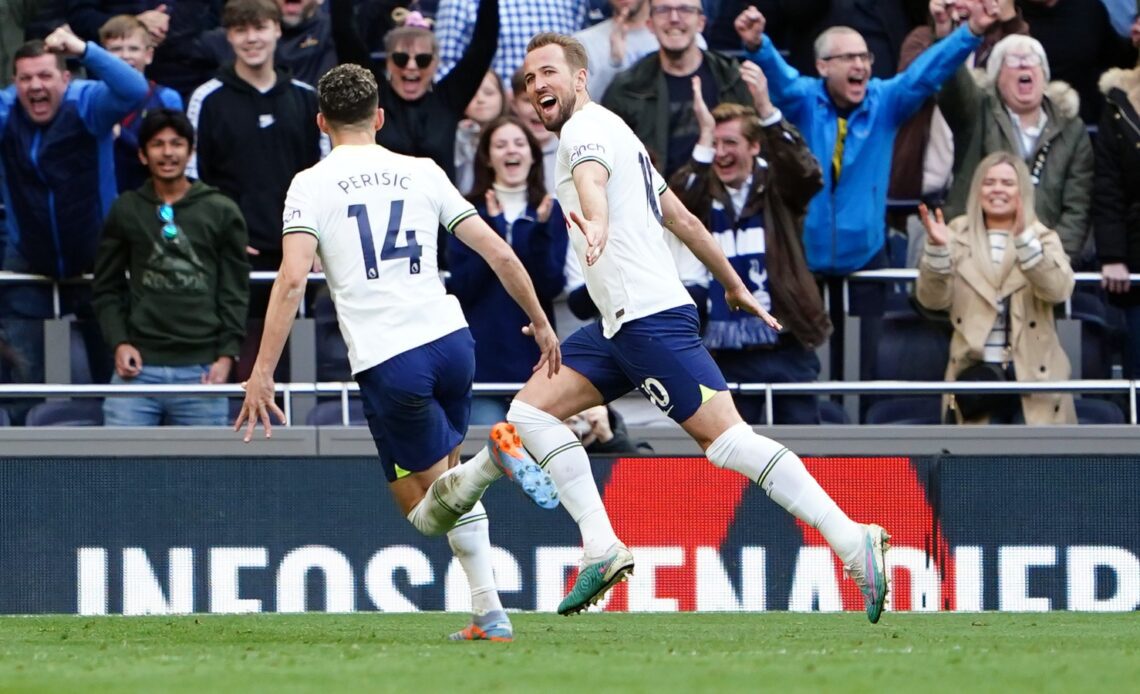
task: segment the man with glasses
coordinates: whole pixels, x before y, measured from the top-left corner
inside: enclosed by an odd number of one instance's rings
[[[140,127],[138,156],[151,176],[139,189],[121,194],[109,212],[96,259],[93,302],[105,340],[114,351],[114,384],[226,384],[243,337],[247,310],[249,265],[245,250],[247,239],[245,222],[237,205],[214,187],[187,178],[186,169],[196,138],[190,121],[179,110],[159,109],[149,112]],[[228,424],[228,401],[221,397],[117,397],[104,400],[104,419],[107,426],[205,425],[218,427]]]
[[[871,77],[874,57],[860,33],[848,27],[831,27],[817,38],[815,46],[817,77],[802,76],[786,63],[764,32],[766,19],[755,7],[747,7],[734,22],[746,50],[746,58],[758,64],[767,77],[772,101],[797,128],[823,167],[824,189],[811,200],[804,226],[803,240],[808,264],[828,293],[834,328],[831,349],[831,379],[843,380],[844,298],[842,290],[844,278],[852,272],[885,267],[886,213],[887,188],[896,131],[981,43],[982,36],[997,17],[996,0],[971,1],[968,23],[922,54],[907,70],[888,80]],[[877,339],[885,300],[885,284],[855,283],[849,295],[852,312],[863,317],[861,335],[863,344],[871,347]]]
[[[700,0],[649,0],[649,25],[659,44],[659,49],[636,63],[626,71],[616,75],[604,95],[591,93],[592,98],[601,98],[601,104],[622,118],[645,145],[656,165],[666,178],[686,163],[699,134],[699,127],[692,117],[693,77],[699,77],[703,98],[710,109],[723,102],[751,104],[751,97],[734,60],[702,49],[698,41],[706,22]]]

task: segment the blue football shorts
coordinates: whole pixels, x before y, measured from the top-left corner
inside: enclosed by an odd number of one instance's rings
[[[399,354],[356,375],[355,379],[360,386],[363,409],[388,481],[392,482],[409,474],[426,470],[449,454],[465,438],[471,410],[471,390],[475,371],[474,340],[468,328],[462,328],[434,341]]]
[[[683,305],[623,324],[613,339],[605,339],[599,322],[582,327],[565,340],[561,347],[563,364],[583,375],[598,389],[607,403],[636,388],[665,414],[679,423],[691,417],[701,405],[718,392],[728,390],[725,379],[700,339],[698,314],[695,305]]]

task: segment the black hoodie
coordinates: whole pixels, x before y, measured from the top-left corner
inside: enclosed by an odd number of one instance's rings
[[[238,77],[232,65],[220,70],[217,76],[197,89],[189,102],[187,113],[197,132],[196,154],[186,174],[216,187],[238,203],[248,225],[250,245],[257,250],[279,257],[284,199],[294,174],[319,162],[324,144],[315,120],[318,109],[317,95],[312,87],[288,77],[287,73],[278,69],[276,84],[264,94]]]

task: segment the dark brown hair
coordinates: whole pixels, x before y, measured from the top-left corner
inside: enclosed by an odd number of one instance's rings
[[[484,128],[478,143],[475,156],[473,185],[468,198],[473,204],[480,204],[484,202],[486,191],[491,189],[495,176],[490,159],[490,141],[496,131],[507,125],[513,125],[519,128],[526,138],[532,157],[531,167],[526,179],[527,195],[527,204],[537,208],[547,193],[544,178],[543,153],[537,141],[524,123],[518,118],[512,115],[504,115],[495,119]]]
[[[272,21],[280,25],[282,21],[281,9],[274,0],[229,0],[224,7],[221,19],[221,26],[228,29],[246,26],[256,26],[267,20]]]
[[[318,98],[320,111],[329,122],[336,126],[349,126],[371,121],[378,107],[378,85],[371,71],[357,64],[345,63],[332,68],[321,77],[317,86]]]

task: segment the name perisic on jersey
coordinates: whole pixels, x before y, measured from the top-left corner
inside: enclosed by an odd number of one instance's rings
[[[386,187],[399,188],[405,190],[409,189],[410,175],[389,171],[379,171],[381,172],[361,173],[337,181],[337,186],[347,195],[353,190],[358,190],[370,187]]]

